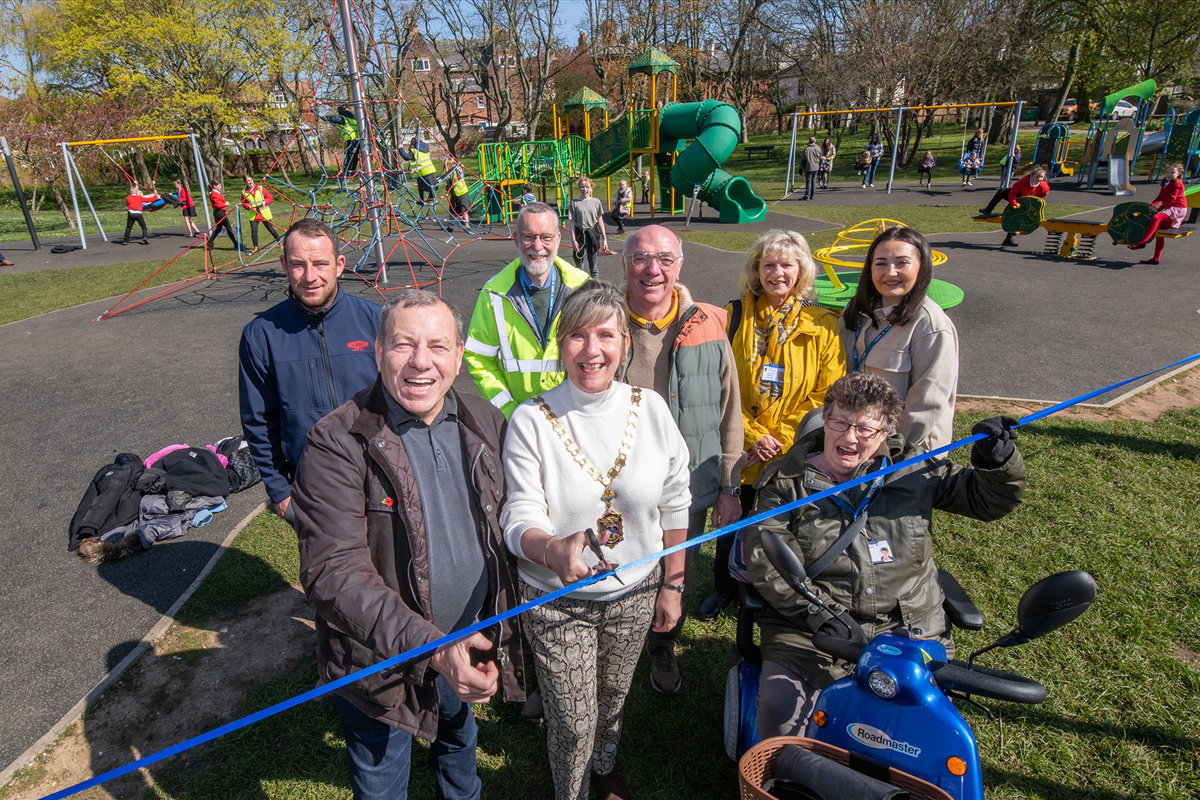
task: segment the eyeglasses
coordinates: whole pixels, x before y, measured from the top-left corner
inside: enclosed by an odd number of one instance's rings
[[[520,241],[527,246],[531,246],[535,243],[539,242],[546,245],[552,244],[559,234],[556,231],[555,233],[536,235],[538,234],[520,234]]]
[[[664,268],[670,268],[674,266],[677,261],[681,260],[681,256],[677,256],[669,253],[659,253],[638,252],[627,255],[633,265],[639,268],[643,268],[649,266],[653,260],[657,260]]]
[[[886,429],[873,427],[864,425],[854,425],[845,420],[834,417],[830,417],[825,420],[825,424],[833,431],[839,433],[843,433],[853,428],[857,434],[868,439],[873,438],[886,431]]]

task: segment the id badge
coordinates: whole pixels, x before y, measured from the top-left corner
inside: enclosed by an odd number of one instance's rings
[[[894,556],[888,540],[873,540],[868,540],[869,551],[873,564],[882,564],[895,562]]]
[[[768,383],[782,384],[784,376],[784,369],[782,365],[767,363],[762,366],[761,381]]]

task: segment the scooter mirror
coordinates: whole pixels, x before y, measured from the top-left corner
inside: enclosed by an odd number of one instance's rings
[[[789,587],[806,598],[811,593],[805,583],[807,577],[804,565],[796,554],[773,532],[764,530],[761,534],[761,541],[765,555],[773,567],[778,571]]]
[[[1084,571],[1073,570],[1058,573],[1042,579],[1026,590],[1018,605],[1018,628],[1025,637],[1030,640],[1039,638],[1066,625],[1084,613],[1095,600],[1096,586],[1093,577]]]

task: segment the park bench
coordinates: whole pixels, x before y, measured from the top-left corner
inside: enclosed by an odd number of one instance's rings
[[[746,146],[745,151],[749,160],[755,153],[761,153],[765,154],[767,158],[774,159],[774,145],[759,145],[755,146]]]

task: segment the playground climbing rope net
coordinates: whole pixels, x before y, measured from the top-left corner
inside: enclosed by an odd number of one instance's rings
[[[386,63],[358,7],[345,1],[330,14],[318,78],[308,110],[259,183],[273,195],[273,219],[283,228],[307,216],[327,223],[339,237],[347,269],[385,297],[388,290],[439,286],[448,260],[459,247],[474,241],[512,239],[509,187],[484,182],[464,163],[446,159],[452,167],[440,175],[419,176],[415,153],[404,146],[415,139],[427,143],[436,139],[433,131],[422,126],[386,69],[394,100],[323,98],[321,90],[328,89],[329,61],[337,24],[344,9],[350,12],[344,28],[355,27],[366,47],[366,57],[379,64]],[[233,185],[225,185],[229,220],[241,245],[234,258],[220,263],[212,228],[154,271],[96,319],[106,319],[248,267],[268,263],[279,257],[280,240],[261,250],[245,250],[245,231],[253,215],[240,204]],[[346,141],[334,175],[326,167],[314,137],[319,109],[350,108],[357,122],[357,138]],[[204,252],[204,272],[140,297],[133,297],[181,257],[198,249]],[[280,162],[292,148],[302,149],[318,168],[317,182],[310,189],[296,186]],[[406,282],[389,283],[388,267],[408,268]],[[207,203],[210,180],[202,174],[200,203]],[[422,198],[418,183],[423,180],[432,188],[432,199]],[[465,215],[455,210],[451,195],[458,197],[459,208],[466,207]]]

